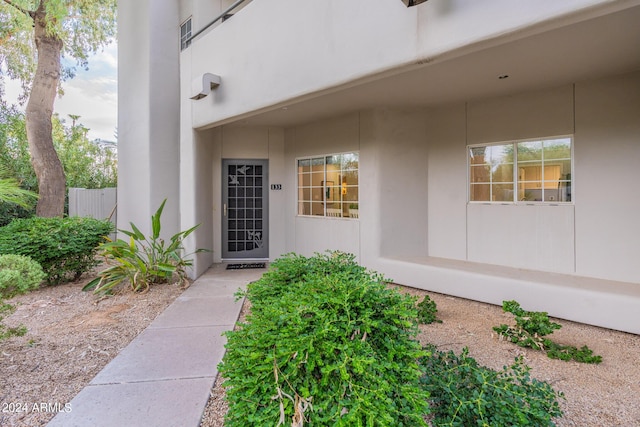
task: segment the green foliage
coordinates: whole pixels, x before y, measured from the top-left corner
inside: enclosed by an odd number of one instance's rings
[[[499,372],[480,365],[469,355],[466,347],[458,357],[453,351],[445,352],[437,350],[435,346],[426,346],[431,355],[422,359],[421,364],[424,374],[421,380],[425,390],[430,393],[434,418],[432,422],[433,427],[446,426],[470,427],[475,426],[490,427],[497,426],[555,426],[553,419],[563,415],[557,399],[565,397],[561,392],[555,392],[548,383],[531,378],[529,374],[530,368],[524,364],[522,357],[516,358],[513,364]]]
[[[437,306],[435,302],[427,295],[425,295],[422,301],[417,304],[418,311],[417,313],[418,317],[418,321],[423,324],[439,323],[443,322],[437,318]]]
[[[504,324],[492,328],[501,336],[520,346],[545,351],[550,358],[565,360],[573,360],[584,363],[600,363],[602,360],[601,356],[594,356],[592,351],[586,345],[579,349],[573,346],[567,346],[558,344],[544,337],[561,328],[561,325],[550,320],[547,312],[532,312],[523,310],[517,301],[510,301],[503,301],[503,311],[511,313],[515,316],[516,326],[511,326]]]
[[[113,187],[117,186],[117,164],[116,153],[113,148],[103,146],[89,140],[86,135],[88,130],[82,124],[73,122],[70,126],[55,113],[52,119],[52,130],[54,145],[64,169],[67,181],[67,187],[94,189],[98,188]],[[16,179],[24,189],[37,191],[37,179],[31,163],[28,142],[25,129],[25,114],[13,106],[9,107],[0,101],[0,167],[6,171],[5,175]],[[73,117],[79,120],[79,115]]]
[[[54,145],[64,169],[67,184],[67,188],[82,188],[91,189],[111,187],[117,187],[117,154],[112,147],[104,146],[88,140],[87,135],[88,129],[76,122],[81,116],[72,116],[73,121],[70,127],[65,121],[54,115],[53,124],[54,122],[53,133]]]
[[[86,68],[88,55],[107,45],[115,37],[116,25],[116,0],[48,0],[44,3],[47,32],[63,42],[62,57],[75,59],[79,66]],[[0,2],[0,15],[4,24],[0,27],[0,60],[6,68],[6,73],[0,73],[0,80],[5,76],[22,81],[23,91],[22,98],[26,98],[36,67],[37,56],[35,52],[34,31],[34,21],[31,16],[40,3],[29,0],[13,0],[9,2]],[[76,67],[67,61],[62,72],[63,79],[73,77]]]
[[[25,124],[25,113],[21,111],[14,105],[8,106],[4,101],[0,101],[0,163],[7,171],[7,175],[18,180],[23,188],[31,190],[37,190],[37,180],[31,164]]]
[[[248,285],[246,296],[252,303],[251,313],[236,331],[227,333],[227,351],[219,368],[221,375],[228,380],[224,382],[230,407],[225,420],[225,426],[303,425],[330,426],[427,426],[423,416],[428,412],[428,394],[419,387],[420,370],[416,360],[426,354],[414,338],[417,332],[415,299],[385,285],[384,279],[356,264],[352,255],[334,252],[309,258],[290,254],[278,259],[261,279]]]
[[[58,284],[65,281],[78,279],[81,275],[96,265],[95,255],[100,242],[112,231],[113,227],[108,221],[77,217],[67,218],[43,218],[36,217],[25,219],[16,219],[6,226],[0,228],[0,254],[14,254],[28,256],[40,264],[47,276],[46,281],[50,284]]]
[[[37,180],[31,164],[27,140],[24,113],[19,111],[15,106],[8,107],[4,101],[0,101],[0,178],[11,179],[23,190],[37,191]],[[0,200],[0,227],[7,224],[13,219],[31,217],[35,212],[35,206],[22,207],[17,204]]]
[[[522,347],[544,350],[544,336],[548,335],[561,328],[561,325],[551,321],[546,312],[529,312],[522,309],[517,301],[503,301],[503,311],[511,313],[515,316],[516,327],[503,324],[493,328],[499,334]]]
[[[89,141],[87,137],[87,128],[74,122],[70,126],[57,115],[53,115],[52,122],[54,146],[65,171],[67,188],[74,187],[91,189],[117,186],[117,161],[115,149]],[[5,103],[0,101],[0,172],[0,178],[9,178],[23,190],[38,192],[38,182],[30,158],[29,147],[27,139],[24,113],[20,111],[14,106],[8,107]],[[12,203],[3,203],[0,199],[0,226],[4,226],[16,218],[27,218],[35,215],[35,208],[31,206],[24,208]]]
[[[20,187],[20,183],[16,179],[7,177],[5,168],[0,165],[0,202],[2,202],[16,205],[25,209],[32,207],[39,196],[32,191],[26,190]]]
[[[25,293],[32,290],[37,289],[46,276],[42,268],[37,262],[26,256],[8,254],[6,255],[0,255],[0,297],[6,298],[10,298],[16,295]]]
[[[148,238],[131,222],[132,231],[118,230],[130,237],[128,242],[121,239],[101,245],[101,251],[109,267],[101,272],[98,277],[87,284],[83,289],[105,294],[109,293],[121,283],[128,281],[134,291],[146,291],[151,284],[165,283],[169,282],[176,276],[180,282],[186,280],[186,268],[192,265],[192,260],[183,255],[183,240],[196,229],[198,225],[174,235],[170,238],[168,244],[160,237],[161,231],[161,215],[166,202],[166,198],[152,217],[152,235]],[[204,249],[198,249],[195,253],[204,251]]]
[[[587,346],[585,345],[578,349],[574,346],[559,344],[547,339],[545,341],[547,357],[554,359],[558,359],[566,361],[572,360],[583,363],[598,364],[602,362],[602,356],[594,355],[592,350]]]
[[[0,228],[8,224],[15,219],[24,218],[29,218],[35,215],[35,208],[26,209],[12,203],[0,202]]]
[[[25,293],[38,288],[45,276],[40,265],[35,261],[27,257],[19,255],[0,255],[0,341],[12,336],[23,336],[27,331],[24,326],[12,328],[7,327],[3,322],[5,316],[12,313],[16,308],[10,304],[7,304],[2,300],[11,298],[16,295]]]

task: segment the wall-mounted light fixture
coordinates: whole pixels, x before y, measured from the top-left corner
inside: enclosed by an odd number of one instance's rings
[[[408,7],[415,6],[422,3],[428,1],[426,0],[402,0],[403,3]]]
[[[192,93],[196,93],[190,99],[197,100],[201,99],[205,97],[214,89],[218,87],[221,83],[221,77],[217,75],[210,73],[204,73],[201,78],[197,78],[192,81]]]

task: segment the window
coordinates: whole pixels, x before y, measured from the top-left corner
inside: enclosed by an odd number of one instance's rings
[[[560,137],[546,139],[521,141],[488,145],[476,145],[468,147],[469,172],[469,202],[571,202],[572,172],[572,137]]]
[[[346,218],[359,218],[358,201],[358,153],[345,153],[307,158],[297,159],[298,177],[298,215]]]
[[[180,40],[181,50],[183,50],[190,46],[191,42],[189,39],[190,39],[192,34],[191,23],[191,18],[190,18],[182,24],[180,28]]]

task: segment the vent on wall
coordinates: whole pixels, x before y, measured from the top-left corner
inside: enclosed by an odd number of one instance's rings
[[[220,76],[209,73],[204,73],[201,77],[197,78],[192,81],[192,93],[195,94],[189,98],[195,100],[199,100],[207,96],[212,90],[217,88],[221,84],[221,80]]]
[[[403,3],[408,7],[415,6],[422,3],[428,1],[426,0],[402,0]]]

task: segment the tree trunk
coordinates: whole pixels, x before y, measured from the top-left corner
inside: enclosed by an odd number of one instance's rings
[[[38,58],[36,71],[26,109],[26,125],[27,135],[31,156],[31,161],[38,180],[39,196],[35,215],[46,217],[62,216],[64,212],[66,185],[64,170],[53,145],[52,128],[52,121],[53,107],[59,83],[61,71],[60,57],[63,44],[59,38],[46,32],[47,18],[45,8],[46,0],[42,0],[33,16],[34,22],[35,40]]]

